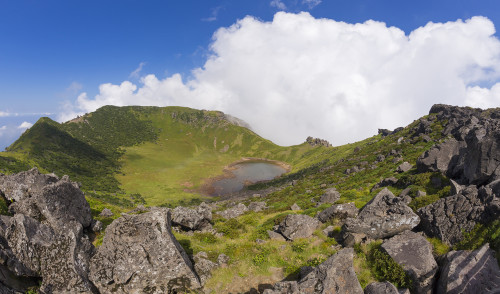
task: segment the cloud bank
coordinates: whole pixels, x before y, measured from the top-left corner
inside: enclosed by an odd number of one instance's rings
[[[104,105],[151,105],[162,106],[177,105],[203,109],[215,109],[223,111],[247,121],[258,134],[282,145],[299,144],[308,136],[324,138],[337,145],[356,141],[377,134],[377,128],[393,128],[406,125],[427,112],[434,103],[441,103],[479,107],[492,107],[500,105],[500,41],[494,36],[495,30],[493,23],[484,16],[444,23],[428,23],[407,35],[399,28],[387,27],[384,23],[370,20],[363,23],[352,24],[326,19],[317,19],[306,13],[297,14],[278,12],[271,23],[247,17],[226,28],[219,29],[213,36],[209,55],[203,67],[194,69],[189,80],[184,80],[178,73],[161,80],[153,75],[143,76],[138,85],[125,81],[120,84],[101,84],[98,95],[93,98],[82,92],[72,106],[59,120],[65,120],[82,113],[92,111]]]

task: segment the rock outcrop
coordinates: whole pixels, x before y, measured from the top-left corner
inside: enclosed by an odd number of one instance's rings
[[[381,191],[361,209],[357,218],[347,218],[342,228],[344,237],[351,233],[363,234],[372,239],[377,239],[389,237],[413,228],[418,225],[420,219],[402,199],[396,197],[386,188]]]
[[[387,282],[373,282],[367,285],[364,290],[364,294],[399,294],[399,292],[397,288],[391,283],[386,281]]]
[[[248,210],[256,212],[259,212],[265,209],[266,209],[266,203],[264,202],[251,202],[248,206]]]
[[[324,194],[321,195],[318,205],[319,204],[331,203],[332,204],[339,200],[341,196],[339,192],[334,188],[329,188],[325,190]]]
[[[330,220],[335,218],[342,220],[348,218],[355,218],[358,214],[358,210],[352,201],[349,203],[339,204],[333,205],[318,213],[317,217],[321,222],[325,223]]]
[[[41,191],[44,187],[50,184],[56,183],[59,179],[55,174],[41,174],[37,168],[33,168],[33,169],[15,174],[11,175],[5,175],[0,177],[0,190],[8,200],[15,201],[19,201],[23,199],[28,198],[32,195],[36,193]]]
[[[192,209],[180,206],[176,207],[172,212],[172,224],[177,225],[186,230],[201,230],[206,227],[211,227],[212,215],[211,207],[203,202],[199,206],[194,209]]]
[[[500,293],[500,269],[494,255],[494,251],[490,249],[487,243],[481,248],[474,251],[451,251],[445,256],[440,273],[437,289],[437,294],[480,293]]]
[[[238,217],[248,211],[248,210],[247,206],[241,203],[240,203],[236,205],[223,211],[217,213],[220,215],[220,216],[226,219],[230,219]]]
[[[463,238],[463,232],[470,232],[478,222],[485,222],[493,219],[500,213],[500,209],[497,213],[495,202],[498,203],[498,198],[492,192],[491,188],[487,187],[482,187],[479,192],[477,188],[472,185],[461,190],[459,194],[447,197],[439,200],[418,210],[418,214],[421,219],[420,228],[428,235],[432,237],[436,237],[449,244],[454,244]]]
[[[319,227],[320,223],[317,219],[311,217],[306,215],[301,215],[291,214],[286,216],[284,220],[280,224],[278,230],[287,240],[294,240],[300,238],[307,238],[311,236],[315,230]]]
[[[413,281],[413,288],[416,293],[431,294],[433,288],[435,276],[438,270],[438,266],[433,256],[432,245],[421,235],[410,231],[406,231],[387,240],[382,245],[382,249],[397,263],[402,266],[406,273],[410,276]]]
[[[350,248],[346,248],[341,250],[321,264],[309,270],[302,276],[298,282],[294,281],[280,282],[275,284],[273,288],[264,291],[265,294],[273,294],[312,293],[339,293],[362,294],[363,290],[354,271],[353,264],[354,250]]]
[[[172,234],[170,225],[171,213],[169,209],[164,208],[137,215],[125,215],[117,219],[106,228],[106,234],[102,244],[91,260],[90,271],[90,278],[100,291],[104,293],[112,292],[119,293],[164,293],[178,291],[184,291],[201,288],[201,283],[186,253]]]

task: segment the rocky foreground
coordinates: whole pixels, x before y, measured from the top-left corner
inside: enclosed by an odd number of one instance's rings
[[[450,195],[419,209],[416,213],[408,206],[412,199],[404,192],[397,196],[385,187],[359,211],[352,203],[334,204],[341,196],[334,188],[327,188],[319,204],[332,203],[330,207],[318,213],[316,217],[299,214],[290,214],[268,232],[270,239],[292,241],[298,238],[308,238],[323,223],[336,218],[342,223],[342,244],[335,254],[317,266],[301,268],[298,280],[279,282],[264,290],[265,294],[309,293],[500,293],[500,269],[494,253],[487,244],[474,251],[451,251],[436,261],[427,237],[435,237],[450,245],[457,243],[478,223],[487,223],[500,218],[500,112],[436,105],[431,110],[432,116],[421,119],[414,132],[419,137],[429,133],[432,120],[438,119],[448,122],[442,132],[449,137],[421,155],[416,164],[419,171],[439,171],[453,180]],[[141,209],[121,216],[107,226],[102,244],[96,248],[92,243],[96,233],[103,229],[103,224],[93,219],[90,208],[78,184],[65,177],[39,173],[37,168],[16,175],[0,175],[0,195],[6,199],[10,216],[0,215],[0,293],[22,293],[33,287],[39,287],[39,293],[168,293],[201,292],[213,269],[228,263],[228,257],[221,253],[215,262],[202,252],[190,257],[172,234],[172,229],[187,232],[195,231],[219,234],[212,226],[212,207],[204,203],[196,207],[158,208]],[[363,290],[353,269],[354,244],[368,243],[374,240],[382,240],[381,248],[412,278],[411,289],[398,289],[389,282],[371,283]],[[216,213],[221,217],[228,219],[235,218],[249,211],[260,211],[266,209],[266,202],[258,201],[247,206],[240,203]],[[398,180],[388,178],[380,182],[377,187],[396,185]],[[396,172],[405,172],[412,166],[404,162]],[[110,214],[105,208],[100,214]],[[292,210],[301,209],[294,204]]]

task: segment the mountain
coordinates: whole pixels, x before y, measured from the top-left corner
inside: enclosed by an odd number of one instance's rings
[[[282,147],[260,137],[223,113],[175,107],[106,107],[62,125],[43,118],[0,155],[1,168],[12,175],[0,175],[1,214],[0,219],[4,273],[0,285],[19,291],[38,289],[43,293],[63,293],[73,289],[89,293],[181,293],[185,292],[224,293],[397,293],[407,288],[412,293],[496,293],[500,282],[500,109],[477,109],[434,104],[429,114],[393,131],[380,129],[379,134],[356,143],[335,147],[319,139],[309,138],[302,145]],[[197,194],[206,179],[220,174],[225,166],[243,157],[256,157],[277,160],[291,165],[291,170],[277,179],[248,186],[243,192],[223,197],[204,197]],[[55,171],[57,175],[43,174],[36,169],[14,173],[33,164],[44,172]]]
[[[326,148],[319,146],[313,147],[309,144],[287,147],[277,146],[270,141],[260,137],[247,128],[244,122],[221,112],[198,110],[180,107],[123,107],[105,106],[92,113],[77,118],[66,123],[60,124],[47,118],[42,118],[28,130],[1,155],[5,160],[0,162],[3,172],[16,172],[27,166],[35,166],[45,172],[53,172],[59,176],[67,175],[82,184],[82,188],[89,195],[111,203],[131,206],[138,203],[157,205],[179,201],[200,198],[199,193],[206,179],[221,174],[225,166],[244,157],[253,157],[284,161],[293,165],[295,171],[308,164],[320,161],[326,157]]]

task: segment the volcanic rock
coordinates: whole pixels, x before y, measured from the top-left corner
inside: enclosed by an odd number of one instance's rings
[[[331,219],[337,218],[338,219],[355,218],[358,214],[358,210],[353,202],[349,203],[333,205],[331,207],[327,208],[319,213],[318,213],[317,217],[321,222],[325,223]]]
[[[437,289],[437,294],[480,293],[500,293],[500,270],[493,250],[489,249],[489,245],[486,244],[478,250],[472,251],[452,251],[446,254],[440,273],[440,277],[438,282]]]
[[[410,231],[406,231],[385,241],[382,245],[382,249],[389,254],[394,261],[403,267],[406,273],[410,276],[413,281],[413,287],[416,293],[432,293],[434,279],[438,269],[438,266],[433,256],[433,246],[421,235]]]
[[[387,282],[373,282],[367,285],[364,290],[364,294],[399,294],[398,290],[392,283],[385,281]]]
[[[265,209],[266,209],[266,203],[264,202],[251,202],[248,206],[248,210],[256,212],[259,212]]]
[[[339,200],[341,196],[339,192],[334,188],[329,188],[327,189],[326,189],[324,194],[320,196],[319,204],[331,203],[332,204]]]
[[[407,162],[402,162],[404,163],[400,164],[396,170],[397,173],[401,173],[409,171],[413,166],[412,164],[411,166],[411,164]]]
[[[242,203],[240,203],[230,208],[218,213],[220,216],[226,219],[230,219],[238,217],[248,211],[248,208]]]
[[[286,239],[290,240],[294,240],[300,238],[307,238],[311,236],[315,230],[319,227],[320,223],[317,219],[311,217],[306,215],[301,215],[291,214],[286,216],[284,220],[280,224],[278,230]]]
[[[90,273],[90,278],[100,291],[106,293],[112,292],[119,293],[162,293],[178,291],[186,291],[200,288],[201,284],[186,253],[177,241],[171,232],[171,213],[169,209],[164,208],[137,215],[125,215],[113,221],[106,229],[106,233],[102,244],[91,260]]]
[[[386,187],[371,200],[361,209],[357,218],[347,218],[342,228],[343,233],[361,233],[372,239],[377,239],[389,237],[413,228],[418,225],[420,219],[402,199],[395,197]]]
[[[180,206],[176,207],[172,212],[172,224],[177,225],[186,230],[201,230],[206,227],[210,226],[210,223],[212,219],[212,214],[211,207],[204,203],[201,203],[196,209],[192,209]]]

